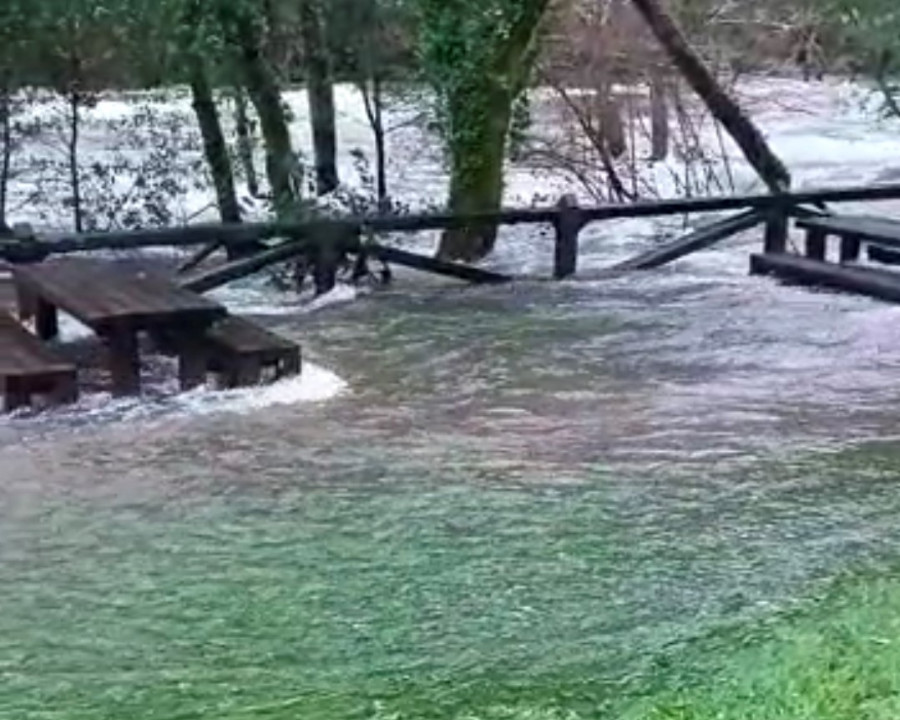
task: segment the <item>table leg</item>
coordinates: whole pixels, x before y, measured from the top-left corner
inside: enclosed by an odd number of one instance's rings
[[[33,305],[35,316],[36,332],[39,338],[45,341],[55,339],[58,335],[58,312],[56,307],[41,297],[36,297]]]
[[[5,413],[10,413],[21,407],[30,405],[30,394],[22,388],[17,381],[7,377],[2,387],[3,393],[3,409]]]
[[[289,352],[279,365],[278,379],[285,377],[295,376],[301,374],[301,352],[298,346],[297,350]]]
[[[245,357],[238,360],[234,375],[234,379],[237,387],[251,387],[260,384],[262,367],[259,358],[253,357]]]
[[[27,287],[20,282],[16,282],[16,288],[17,310],[20,321],[28,321],[35,317],[36,313],[36,297]]]
[[[141,389],[139,356],[137,334],[133,329],[120,329],[109,333],[106,337],[109,353],[109,365],[112,381],[112,389],[113,395],[119,397],[129,395],[139,394]]]
[[[77,402],[79,397],[79,391],[76,373],[63,375],[59,377],[55,387],[49,395],[51,402],[56,405],[63,405]]]
[[[179,367],[179,377],[181,390],[186,391],[202,385],[206,382],[207,370],[207,353],[204,343],[194,338],[181,338],[178,343]]]

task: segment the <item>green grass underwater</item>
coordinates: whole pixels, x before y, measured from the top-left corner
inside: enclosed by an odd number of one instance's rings
[[[277,494],[238,493],[138,503],[46,498],[3,508],[0,526],[0,718],[12,720],[372,718],[518,719],[641,718],[653,719],[894,718],[900,716],[900,586],[889,531],[900,500],[892,482],[895,453],[888,447],[813,458],[791,464],[765,497],[764,467],[752,483],[735,478],[708,488],[709,511],[703,509],[704,492],[668,495],[664,484],[596,472],[569,486],[406,486],[295,489]],[[878,522],[885,527],[866,552],[821,543],[826,534],[858,532]],[[817,526],[826,511],[844,521],[804,540],[790,533]],[[798,504],[790,514],[784,491]]]

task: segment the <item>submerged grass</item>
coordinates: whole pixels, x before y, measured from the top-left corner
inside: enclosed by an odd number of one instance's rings
[[[676,684],[638,702],[622,715],[633,720],[736,720],[782,718],[818,720],[876,720],[900,717],[900,580],[894,572],[881,571],[841,578],[825,595],[802,609],[769,621],[743,637],[740,632],[730,634],[718,652],[715,666],[707,662],[709,673],[703,680]]]
[[[26,504],[0,506],[0,720],[288,720],[579,720],[586,717],[619,720],[877,719],[900,718],[900,573],[896,562],[898,502],[894,447],[871,447],[764,466],[694,486],[690,478],[629,477],[593,472],[578,486],[493,487],[487,483],[442,487],[447,468],[429,485],[296,489],[274,496],[253,492],[182,498],[182,502]],[[827,579],[860,564],[870,569]]]

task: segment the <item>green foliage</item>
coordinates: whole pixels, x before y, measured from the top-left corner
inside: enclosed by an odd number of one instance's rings
[[[894,79],[900,72],[900,7],[892,0],[832,0],[831,10],[837,19],[843,32],[850,43],[853,54],[858,58],[863,70],[874,77],[885,100],[884,111],[890,115],[900,115],[900,88]]]
[[[489,209],[499,203],[502,184],[502,162],[513,123],[514,109],[528,82],[534,61],[537,30],[548,4],[546,0],[409,0],[417,16],[419,61],[425,79],[434,92],[436,125],[444,140],[451,164],[451,209],[463,211]]]

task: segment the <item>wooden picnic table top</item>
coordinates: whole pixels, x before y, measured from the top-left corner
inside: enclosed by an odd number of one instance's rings
[[[80,258],[67,258],[34,264],[13,266],[14,280],[27,291],[38,296],[92,328],[99,331],[113,327],[139,330],[164,325],[207,326],[228,313],[222,305],[182,288],[161,273],[122,267],[108,261]]]

